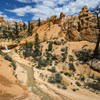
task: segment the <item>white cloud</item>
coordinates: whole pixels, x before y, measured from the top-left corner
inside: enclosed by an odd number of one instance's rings
[[[27,6],[23,8],[17,8],[13,10],[7,10],[14,13],[15,13],[19,16],[23,16],[27,13],[30,13],[32,9],[32,7],[28,6]]]
[[[71,15],[75,13],[79,13],[81,9],[84,5],[87,5],[89,9],[90,8],[95,8],[99,3],[100,5],[100,0],[90,0],[92,1],[88,0],[16,0],[23,3],[30,3],[34,2],[37,4],[32,6],[34,6],[34,8],[30,6],[27,6],[22,8],[18,8],[11,10],[8,11],[15,13],[19,16],[25,16],[25,14],[29,13],[33,14],[33,20],[37,20],[40,16],[41,19],[47,19],[45,18],[49,17],[53,15],[55,15],[59,16],[60,12],[63,12],[67,15]],[[60,3],[61,7],[58,6]]]
[[[4,12],[0,12],[0,17],[4,17],[5,21],[10,21],[10,22],[14,21],[18,21],[17,22],[22,20],[14,18],[11,18],[6,15],[2,13]]]
[[[18,2],[25,3],[31,3],[33,1],[31,0],[17,0]]]

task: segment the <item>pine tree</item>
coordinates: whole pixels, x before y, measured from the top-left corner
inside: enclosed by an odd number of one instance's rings
[[[48,25],[50,31],[50,24],[51,20],[49,20]]]
[[[38,22],[38,27],[41,26],[41,21],[39,17]]]
[[[52,51],[52,42],[49,42],[48,49],[48,51]]]
[[[14,31],[17,38],[19,33],[18,29],[18,25],[16,21],[15,24],[15,28]]]
[[[35,60],[36,57],[36,61],[39,57],[40,55],[41,57],[42,52],[41,54],[40,47],[40,43],[38,33],[36,33],[35,38],[34,47],[34,51],[33,56]]]
[[[33,26],[30,22],[29,20],[28,25],[28,35],[32,35]]]
[[[32,52],[33,50],[32,51],[33,44],[32,43],[28,43],[27,40],[24,47],[24,50],[23,55],[26,57],[32,56]]]
[[[23,25],[23,29],[24,31],[27,27],[24,21]]]

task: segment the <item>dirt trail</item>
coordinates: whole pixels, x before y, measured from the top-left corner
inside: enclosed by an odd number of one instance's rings
[[[34,77],[34,73],[31,67],[29,66],[32,66],[32,63],[28,61],[24,60],[26,59],[20,58],[20,56],[19,55],[13,52],[9,52],[9,56],[13,58],[14,61],[16,61],[16,63],[20,64],[27,72],[27,74],[29,82],[29,88],[31,88],[32,92],[41,97],[42,99],[43,100],[54,100],[50,98],[50,96],[45,93],[43,92],[45,92],[42,88],[41,90],[37,87],[36,82]],[[53,87],[47,83],[42,81],[43,80],[39,80],[38,78],[38,81],[42,84],[40,85],[44,85],[47,89],[49,91],[53,91],[53,95],[57,94],[59,96],[62,98],[64,97],[65,99],[62,100],[99,100],[100,98],[100,97],[94,94],[92,95],[88,93],[90,92],[87,92],[87,95],[85,95],[82,93],[77,93],[70,91],[67,92],[67,91],[60,90],[54,87]],[[58,100],[60,100],[59,98]],[[51,94],[52,96],[52,93]]]
[[[29,82],[29,88],[31,88],[32,92],[41,97],[42,100],[51,100],[49,96],[41,91],[35,84],[36,84],[34,77],[34,73],[31,67],[30,67],[32,64],[30,62],[23,59],[19,57],[20,56],[12,52],[10,52],[8,53],[10,57],[12,57],[13,60],[17,63],[21,65],[27,72],[27,74]]]

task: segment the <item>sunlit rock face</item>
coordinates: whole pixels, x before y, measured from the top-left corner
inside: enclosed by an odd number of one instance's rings
[[[0,23],[5,22],[4,19],[4,17],[0,17]]]
[[[66,16],[66,17],[65,21],[66,20],[63,25],[62,28],[64,33],[65,33],[67,41],[68,40],[73,40],[71,41],[76,40],[74,41],[81,40],[85,40],[95,42],[99,31],[98,32],[97,25],[97,20],[96,16],[92,16],[92,15],[88,9],[87,6],[84,6],[80,12],[79,16],[77,15],[73,15],[72,17],[68,16]]]
[[[84,17],[88,17],[91,16],[90,10],[89,12],[87,5],[86,7],[85,5],[82,9],[82,11],[81,11],[79,16],[80,18]]]

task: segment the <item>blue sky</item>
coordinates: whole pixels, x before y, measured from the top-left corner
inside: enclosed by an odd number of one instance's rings
[[[45,19],[53,15],[55,15],[59,16],[60,12],[64,12],[67,15],[72,15],[76,13],[79,13],[81,9],[84,5],[87,5],[89,9],[94,8],[98,5],[100,4],[100,0],[0,0],[0,16],[6,17],[5,18],[5,20],[8,21],[18,21],[22,20],[26,22],[30,20],[30,21],[35,20],[36,20],[40,17],[41,19]]]

